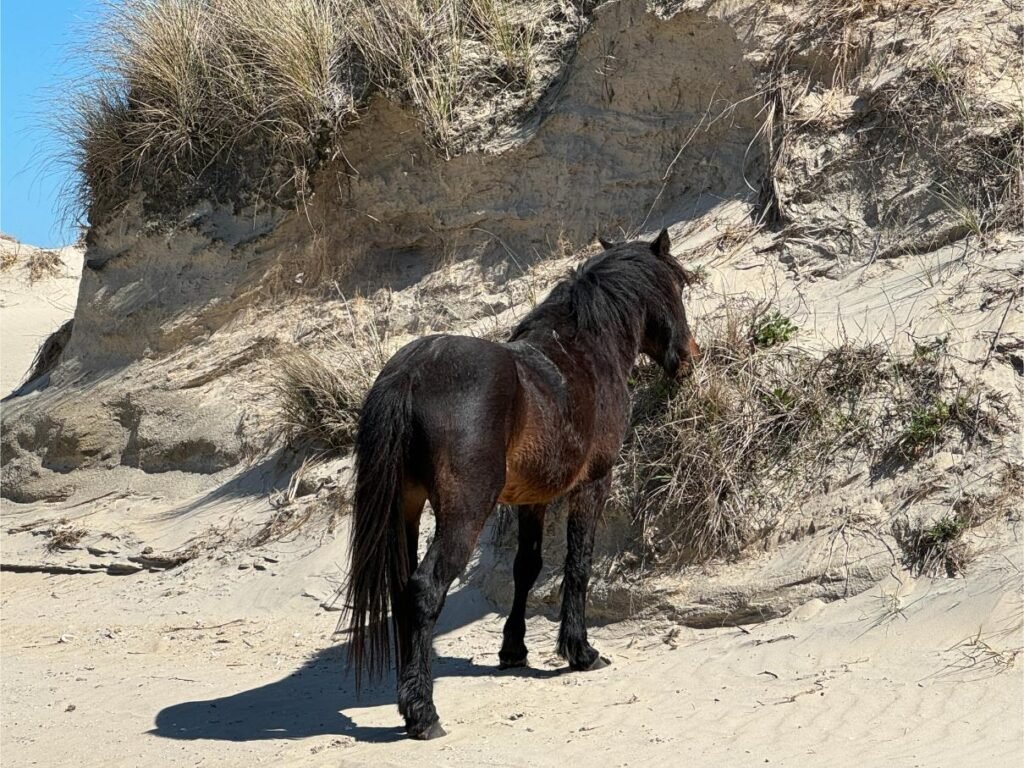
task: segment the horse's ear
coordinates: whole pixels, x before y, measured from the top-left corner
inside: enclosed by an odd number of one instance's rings
[[[662,230],[656,240],[651,244],[651,248],[654,254],[661,258],[670,258],[671,254],[671,243],[668,228]]]
[[[614,247],[615,243],[606,239],[602,237],[598,237],[598,240],[601,246],[606,250],[608,250]]]

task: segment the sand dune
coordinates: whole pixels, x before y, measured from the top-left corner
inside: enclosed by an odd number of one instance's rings
[[[6,239],[0,239],[0,258],[10,262],[0,273],[0,325],[2,332],[0,339],[0,390],[4,397],[19,385],[28,371],[40,344],[65,321],[73,316],[82,268],[82,250],[74,247],[60,249],[58,253],[61,262],[33,277],[30,262],[41,253],[41,249]]]

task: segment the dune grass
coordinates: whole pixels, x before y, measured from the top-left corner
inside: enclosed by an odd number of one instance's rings
[[[493,101],[511,113],[530,104],[542,85],[537,72],[553,62],[578,32],[582,16],[576,5],[555,0],[123,0],[111,3],[97,38],[89,42],[89,55],[98,76],[73,90],[64,129],[73,148],[71,158],[80,182],[76,198],[94,223],[125,202],[135,189],[144,191],[151,209],[171,211],[199,196],[245,201],[249,196],[290,201],[305,191],[310,173],[340,148],[340,135],[375,91],[410,105],[437,146],[448,152],[460,143],[459,113]],[[481,121],[470,115],[461,121],[464,131],[480,130]]]
[[[630,560],[657,569],[733,556],[775,532],[807,496],[826,492],[837,467],[865,463],[875,478],[895,474],[950,440],[992,442],[1007,431],[1006,405],[995,395],[957,379],[944,344],[930,343],[905,356],[881,345],[844,343],[820,355],[799,348],[789,341],[797,325],[783,314],[763,304],[732,304],[704,322],[701,343],[705,353],[689,383],[668,386],[656,370],[640,370],[634,391],[633,425],[616,476],[614,503],[632,519],[636,539],[629,544]]]

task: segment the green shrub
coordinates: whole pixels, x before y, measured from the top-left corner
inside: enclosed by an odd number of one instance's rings
[[[937,399],[923,407],[917,407],[912,410],[909,423],[906,428],[900,441],[904,451],[909,456],[917,456],[926,448],[937,441],[950,420],[950,406],[941,399]]]
[[[762,348],[767,348],[786,343],[797,333],[798,328],[792,320],[777,311],[772,311],[757,320],[752,329],[752,340],[755,346]]]

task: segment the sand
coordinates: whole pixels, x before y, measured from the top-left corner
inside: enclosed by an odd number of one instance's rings
[[[10,253],[15,263],[0,272],[0,375],[0,396],[5,396],[18,386],[30,368],[34,355],[46,337],[74,314],[82,268],[82,250],[74,247],[59,250],[61,263],[52,274],[46,273],[33,282],[30,277],[28,261],[37,248],[0,238],[0,251],[5,257]]]
[[[505,606],[488,599],[470,578],[449,596],[436,642],[436,702],[449,736],[426,744],[404,739],[391,679],[357,694],[345,664],[345,637],[333,635],[340,613],[323,607],[346,576],[346,521],[333,537],[314,530],[259,549],[241,543],[273,510],[255,478],[268,467],[260,464],[238,476],[209,476],[198,489],[188,473],[144,474],[128,467],[97,474],[66,502],[3,505],[3,563],[58,563],[85,571],[77,574],[3,573],[0,582],[2,661],[0,744],[3,766],[345,765],[561,766],[586,761],[587,766],[895,766],[996,768],[1017,765],[1024,750],[1024,666],[1024,558],[1017,523],[982,530],[974,544],[981,553],[964,578],[916,578],[894,563],[889,578],[846,600],[809,599],[784,618],[737,627],[695,630],[657,617],[592,626],[593,642],[614,664],[596,673],[569,673],[553,652],[557,624],[533,615],[528,630],[532,669],[496,670]],[[864,335],[910,326],[921,332],[939,332],[946,321],[968,329],[964,339],[976,364],[985,353],[976,328],[998,324],[998,307],[975,316],[978,301],[955,266],[932,286],[927,277],[943,257],[902,259],[838,282],[810,282],[798,293],[766,263],[747,264],[749,254],[712,268],[712,288],[692,302],[698,318],[716,293],[778,289],[781,300],[808,307],[801,324],[821,335],[840,313]],[[23,284],[5,295],[3,337],[6,388],[9,349],[20,372],[37,342],[65,316],[74,281],[62,277]],[[220,544],[208,542],[200,557],[172,570],[112,577],[90,565],[125,564],[146,546],[168,553],[218,531],[231,533]],[[728,572],[708,571],[706,582],[750,590],[761,572],[800,554],[799,543]],[[46,553],[44,537],[11,529],[61,520],[89,532],[73,551]],[[743,213],[726,207],[719,214],[729,221]],[[700,248],[680,232],[680,247]],[[673,588],[688,590],[686,575]]]
[[[469,587],[450,595],[436,643],[436,701],[450,735],[423,744],[403,738],[390,682],[356,694],[344,667],[344,648],[330,639],[338,614],[319,609],[314,598],[283,598],[313,561],[343,555],[337,550],[304,557],[279,552],[265,570],[205,566],[144,577],[3,575],[3,741],[5,766],[365,765],[562,766],[585,760],[588,766],[702,765],[995,767],[1017,765],[1024,736],[1022,683],[1020,666],[1021,576],[1019,552],[992,552],[977,578],[892,581],[845,602],[807,604],[785,619],[754,626],[697,631],[653,623],[616,623],[593,630],[594,644],[613,659],[612,666],[595,673],[568,673],[552,653],[557,626],[543,617],[529,620],[533,669],[498,672],[496,665],[503,616]]]
[[[623,601],[595,593],[590,604],[621,619],[591,624],[593,643],[614,663],[597,673],[569,673],[553,652],[557,625],[530,606],[531,669],[497,671],[511,555],[491,547],[447,600],[435,645],[436,700],[448,737],[425,744],[404,739],[391,679],[356,694],[331,598],[347,576],[347,521],[329,534],[320,518],[283,540],[254,548],[250,540],[280,509],[300,517],[344,483],[346,458],[305,474],[306,484],[333,481],[289,500],[290,469],[280,445],[260,451],[273,423],[272,354],[294,343],[336,364],[349,327],[383,318],[389,349],[432,331],[488,334],[510,326],[579,258],[557,242],[584,249],[599,223],[605,234],[671,226],[677,256],[709,277],[686,298],[694,328],[731,300],[772,301],[801,327],[792,344],[820,351],[848,339],[908,350],[947,337],[965,381],[983,381],[1020,413],[1022,329],[1019,290],[1024,242],[1016,231],[963,238],[927,191],[927,163],[900,175],[866,158],[830,109],[863,104],[872,72],[885,79],[933,53],[989,27],[1017,41],[1000,2],[993,0],[972,8],[866,20],[851,44],[865,46],[863,94],[846,93],[839,78],[810,71],[834,53],[811,46],[794,60],[817,85],[793,105],[796,123],[773,180],[796,225],[788,234],[754,229],[747,183],[759,177],[747,144],[763,126],[759,99],[697,134],[690,125],[716,95],[753,92],[755,71],[805,3],[756,20],[743,41],[729,30],[731,1],[706,19],[692,2],[676,20],[661,26],[634,2],[609,9],[582,48],[558,118],[534,127],[549,148],[523,141],[506,154],[442,162],[425,152],[410,117],[382,103],[366,115],[308,207],[290,215],[202,203],[172,233],[145,220],[141,199],[95,229],[72,342],[51,388],[5,405],[5,436],[23,455],[5,454],[5,488],[26,503],[3,502],[0,549],[0,572],[0,757],[3,766],[577,766],[780,766],[986,768],[1020,765],[1024,752],[1024,560],[1019,509],[968,534],[976,558],[962,578],[915,578],[902,566],[890,532],[895,515],[939,515],[964,488],[980,488],[1003,460],[1021,462],[1020,434],[1008,434],[997,447],[944,445],[907,472],[877,481],[857,473],[798,510],[819,525],[796,541],[773,541],[737,562],[694,566],[643,585],[656,598],[642,620],[628,613],[633,588],[595,573],[594,593],[616,586]],[[0,274],[3,394],[18,385],[40,342],[73,312],[82,257],[66,250],[62,275],[29,283],[21,261]],[[300,285],[327,246],[368,239],[389,260],[364,258],[367,292],[288,294],[273,281]],[[171,570],[148,572],[131,559],[195,546],[198,556]],[[713,615],[751,615],[770,606],[771,621],[702,630],[683,625]],[[1016,64],[982,46],[969,59],[1012,82]],[[66,551],[47,551],[47,529],[84,531]],[[557,601],[559,578],[546,573],[534,594],[543,608]],[[910,217],[878,211],[877,200],[904,200]],[[549,537],[547,562],[558,563],[558,539]],[[667,125],[657,144],[637,134]],[[355,200],[366,216],[338,215]],[[212,446],[206,464],[184,463]],[[630,44],[647,55],[615,57]]]

